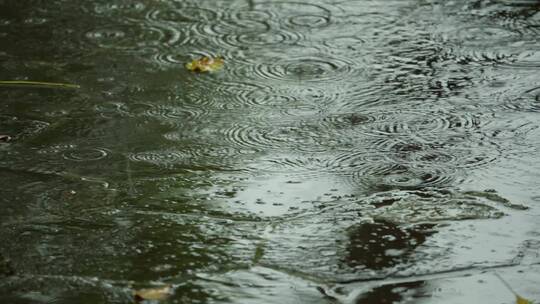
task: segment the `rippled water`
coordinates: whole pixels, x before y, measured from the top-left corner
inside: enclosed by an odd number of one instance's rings
[[[382,1],[256,1],[149,1],[108,0],[98,1],[0,1],[0,80],[28,80],[78,84],[80,89],[0,85],[0,134],[12,137],[0,140],[0,173],[2,184],[0,227],[0,303],[132,303],[134,290],[170,284],[174,292],[165,303],[453,303],[512,303],[513,295],[493,273],[498,272],[525,298],[540,300],[539,174],[540,170],[540,5],[538,1]],[[224,56],[226,68],[212,75],[187,72],[183,64],[200,56]]]

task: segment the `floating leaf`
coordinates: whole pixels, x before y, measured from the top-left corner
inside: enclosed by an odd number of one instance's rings
[[[80,86],[75,84],[63,83],[44,82],[34,81],[13,81],[9,80],[11,81],[0,81],[0,85],[9,86],[23,86],[44,87],[49,87],[66,88],[73,89],[80,88]]]
[[[155,288],[150,288],[137,290],[132,293],[137,301],[148,300],[163,300],[168,298],[172,293],[172,289],[171,285],[166,285],[161,287]]]
[[[0,142],[7,142],[11,140],[11,137],[8,135],[0,135]]]
[[[208,57],[201,57],[201,58],[194,60],[193,61],[186,64],[186,68],[191,71],[198,72],[213,72],[218,70],[222,68],[224,64],[224,59],[221,57],[212,58]]]
[[[526,299],[517,294],[506,280],[505,280],[496,272],[495,271],[495,276],[499,278],[499,279],[503,284],[507,288],[515,295],[517,304],[533,304],[533,302]]]
[[[516,294],[516,303],[519,304],[532,304],[534,303]]]

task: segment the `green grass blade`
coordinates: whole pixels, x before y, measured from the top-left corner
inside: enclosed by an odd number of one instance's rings
[[[75,89],[80,88],[80,86],[75,84],[63,83],[44,82],[36,81],[21,81],[13,80],[15,81],[9,80],[11,81],[0,81],[0,87],[1,85],[8,86],[22,86],[51,87],[62,88]]]

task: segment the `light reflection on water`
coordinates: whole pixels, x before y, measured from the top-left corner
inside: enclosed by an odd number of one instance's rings
[[[535,202],[537,198],[540,93],[538,48],[539,7],[536,1],[313,1],[88,1],[81,3],[60,0],[16,2],[0,0],[0,80],[32,80],[80,84],[78,90],[0,86],[0,134],[12,136],[9,142],[0,142],[0,175],[3,182],[0,222],[0,300],[15,303],[73,303],[82,299],[94,303],[131,303],[131,290],[159,283],[173,284],[171,303],[237,302],[242,303],[325,303],[419,302],[441,294],[450,298],[456,294],[435,289],[442,282],[461,287],[451,276],[479,275],[478,268],[502,267],[510,277],[512,269],[540,262],[530,254],[538,245]],[[182,65],[198,56],[225,56],[225,69],[215,74],[192,74]],[[489,286],[498,286],[488,277]]]

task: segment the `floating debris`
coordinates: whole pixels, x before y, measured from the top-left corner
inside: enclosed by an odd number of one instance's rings
[[[0,135],[0,142],[9,142],[11,140],[11,136],[7,135]]]
[[[7,86],[21,86],[42,87],[54,87],[59,88],[76,89],[80,88],[80,86],[75,84],[63,83],[46,82],[36,81],[22,81],[14,80],[16,81],[9,80],[11,81],[0,81],[0,85]]]
[[[194,60],[193,61],[186,64],[186,68],[191,71],[198,72],[213,72],[218,70],[222,68],[224,64],[224,59],[221,57],[212,58],[208,57],[201,57],[201,58]]]
[[[495,271],[495,275],[503,284],[508,289],[515,295],[517,304],[533,304],[533,302],[526,299],[517,294],[507,281],[505,280],[496,272]]]
[[[164,300],[168,298],[168,297],[172,295],[172,286],[170,285],[165,285],[165,286],[154,288],[150,288],[137,290],[133,292],[133,294],[135,298],[135,300],[139,301],[148,300]]]

